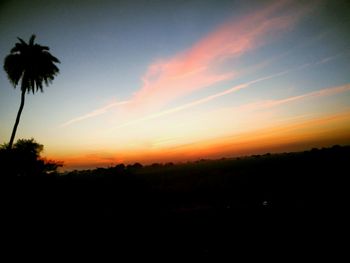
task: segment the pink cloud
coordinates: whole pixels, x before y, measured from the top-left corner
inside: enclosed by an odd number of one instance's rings
[[[271,36],[281,31],[291,28],[296,22],[308,9],[307,7],[298,10],[290,11],[283,13],[282,10],[290,10],[287,8],[290,1],[277,1],[263,9],[257,10],[249,15],[236,19],[231,19],[200,40],[187,50],[167,59],[160,60],[150,65],[142,78],[143,84],[141,88],[127,101],[110,104],[87,114],[68,121],[62,125],[64,127],[77,122],[101,115],[110,110],[120,106],[127,111],[128,115],[132,112],[146,114],[145,120],[149,118],[150,111],[156,112],[164,106],[176,99],[220,82],[227,80],[231,80],[248,69],[233,69],[223,72],[219,68],[226,59],[234,59],[251,50],[271,40]],[[234,92],[235,88],[224,92],[177,107],[176,111],[182,110],[196,105],[201,104],[221,96]],[[171,109],[165,113],[168,114],[174,111]],[[265,65],[254,65],[257,68]],[[288,71],[277,74],[286,74]],[[305,68],[311,65],[304,65]],[[158,117],[158,112],[154,114]]]
[[[342,86],[331,87],[307,93],[300,95],[277,100],[270,100],[251,103],[245,104],[234,109],[235,112],[250,111],[254,111],[262,109],[266,109],[275,107],[286,104],[303,100],[316,98],[319,97],[329,96],[345,92],[350,91],[350,84],[340,85]],[[164,116],[188,109],[215,99],[244,89],[256,83],[269,79],[283,75],[288,73],[289,71],[282,72],[272,75],[232,87],[223,91],[186,104],[162,111],[145,116],[139,119],[136,119],[125,123],[117,127],[123,127],[135,124],[141,122],[159,118]]]
[[[158,61],[150,65],[142,79],[144,85],[133,96],[129,105],[130,109],[137,108],[144,110],[158,109],[175,99],[220,82],[234,78],[239,74],[238,70],[231,70],[227,72],[220,72],[218,68],[224,60],[237,57],[262,44],[272,34],[288,29],[293,26],[298,19],[300,12],[291,14],[277,15],[276,13],[280,13],[282,8],[286,6],[286,1],[280,1],[239,19],[231,19],[225,23],[196,43],[189,49],[178,54],[168,59]]]
[[[173,108],[168,109],[158,112],[150,114],[138,119],[132,120],[123,124],[117,127],[123,127],[127,126],[144,121],[150,120],[162,117],[171,114],[191,108],[201,104],[203,104],[213,100],[229,94],[237,92],[241,90],[249,87],[254,84],[258,83],[262,81],[270,79],[287,74],[293,70],[285,71],[264,77],[251,81],[237,85],[225,90],[211,95],[197,100],[192,101],[186,104],[181,105]]]

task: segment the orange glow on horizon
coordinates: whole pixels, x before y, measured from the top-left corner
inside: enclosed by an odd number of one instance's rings
[[[138,162],[144,165],[169,162],[178,163],[203,159],[218,159],[267,153],[299,151],[335,145],[350,145],[350,40],[346,38],[350,24],[346,11],[350,5],[327,0],[311,1],[276,0],[247,2],[206,0],[199,3],[195,1],[172,2],[152,1],[146,4],[125,1],[99,5],[97,17],[95,4],[88,4],[81,8],[69,7],[64,20],[58,20],[66,4],[47,6],[26,2],[31,8],[18,9],[15,3],[3,6],[12,30],[2,26],[1,56],[6,59],[17,42],[13,32],[19,32],[24,40],[34,27],[41,43],[47,45],[61,62],[59,66],[60,72],[43,94],[27,94],[23,112],[18,116],[18,108],[23,102],[18,85],[14,88],[5,69],[0,77],[0,132],[1,144],[5,144],[13,133],[14,121],[20,120],[15,139],[32,138],[44,146],[43,158],[64,162],[62,170],[91,169]],[[12,14],[23,14],[25,19],[14,20]],[[41,24],[37,18],[43,12],[47,14]],[[67,32],[65,38],[57,38],[57,33]]]
[[[224,137],[195,142],[183,145],[149,149],[124,151],[119,153],[115,152],[110,154],[97,152],[93,154],[82,154],[54,156],[55,159],[64,161],[65,165],[64,170],[101,167],[106,167],[122,163],[127,164],[137,162],[148,164],[155,162],[181,162],[192,161],[203,158],[216,158],[245,155],[279,151],[298,150],[303,150],[313,147],[329,146],[337,143],[342,144],[350,143],[350,110],[316,118],[304,119],[292,121],[286,124],[273,125],[269,127]]]

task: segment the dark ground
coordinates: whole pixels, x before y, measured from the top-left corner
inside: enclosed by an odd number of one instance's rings
[[[72,251],[74,255],[100,258],[110,254],[114,258],[125,256],[129,258],[139,257],[171,259],[184,256],[214,258],[232,256],[248,252],[247,257],[256,254],[263,256],[274,251],[284,251],[285,258],[305,249],[310,251],[310,243],[317,244],[319,253],[347,233],[344,228],[347,221],[349,185],[347,179],[349,175],[350,146],[328,148],[296,153],[268,154],[232,159],[206,160],[185,164],[157,164],[143,167],[138,164],[97,169],[89,171],[77,171],[60,175],[33,177],[3,177],[1,186],[2,198],[3,240],[9,248],[36,254],[56,258]]]

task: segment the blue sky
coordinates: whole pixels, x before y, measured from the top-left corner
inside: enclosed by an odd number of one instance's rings
[[[44,92],[28,96],[16,138],[34,138],[45,145],[47,156],[64,160],[68,167],[88,167],[120,162],[177,160],[198,158],[251,153],[255,151],[293,150],[292,144],[306,147],[347,142],[346,132],[349,127],[347,118],[350,107],[350,93],[347,86],[350,82],[350,25],[347,1],[319,1],[302,2],[288,1],[3,1],[0,5],[0,57],[4,58],[20,36],[27,41],[32,33],[37,34],[37,43],[49,46],[53,55],[60,59],[60,73]],[[20,91],[12,88],[3,70],[0,76],[0,144],[8,141],[20,101]],[[229,136],[249,136],[240,142],[254,140],[248,135],[268,128],[272,130],[282,123],[287,127],[305,121],[310,134],[314,132],[314,138],[306,137],[306,128],[293,131],[300,136],[292,142],[279,141],[282,133],[275,136],[276,145],[258,142],[237,146],[239,142],[223,140]],[[325,124],[323,135],[317,132],[313,120],[338,116],[338,120]],[[304,97],[279,104],[270,102],[304,95]],[[243,83],[248,86],[236,91],[225,92]],[[255,110],[240,112],[249,106]],[[222,144],[229,150],[221,152]],[[323,95],[312,93],[324,90]],[[328,127],[339,127],[335,131]]]

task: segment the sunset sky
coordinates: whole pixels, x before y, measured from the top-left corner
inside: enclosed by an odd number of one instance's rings
[[[182,162],[204,158],[217,158],[271,152],[295,151],[338,144],[350,144],[350,1],[239,1],[209,0],[187,1],[182,0],[164,1],[107,1],[99,0],[73,1],[15,0],[0,2],[0,56],[2,61],[20,37],[26,40],[34,33],[39,44],[49,46],[52,54],[61,60],[60,73],[49,87],[45,87],[44,93],[28,94],[18,129],[16,138],[34,138],[45,146],[44,155],[52,159],[64,161],[66,170],[108,166],[122,163]],[[20,90],[12,87],[4,71],[0,71],[0,143],[8,143],[20,102]]]

